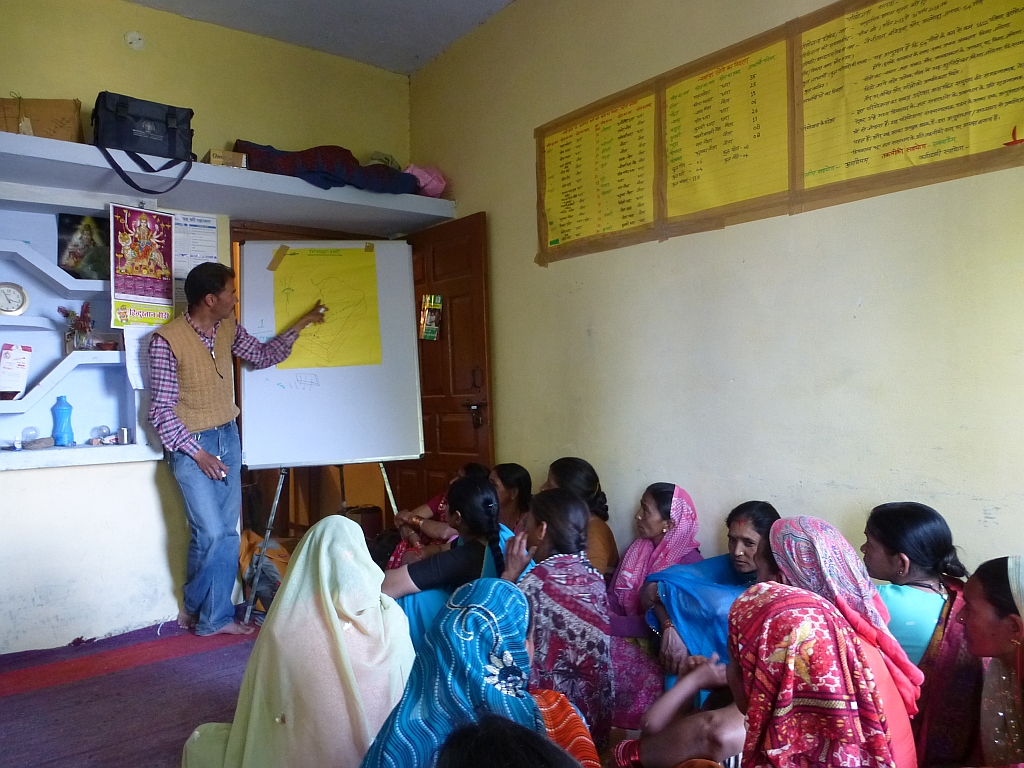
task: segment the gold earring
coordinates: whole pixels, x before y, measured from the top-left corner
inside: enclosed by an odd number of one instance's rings
[[[663,534],[667,533],[667,527],[663,527]]]

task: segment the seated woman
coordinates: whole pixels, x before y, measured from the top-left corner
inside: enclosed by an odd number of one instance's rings
[[[770,535],[770,548],[759,553],[759,581],[776,580],[813,592],[833,603],[858,635],[874,677],[889,733],[892,752],[897,768],[917,768],[917,756],[909,718],[915,715],[923,676],[887,628],[888,613],[863,564],[852,547],[832,525],[821,519],[802,516],[780,520],[773,525]]]
[[[248,661],[232,724],[203,724],[188,738],[183,751],[182,768],[213,768],[249,766],[358,766],[385,719],[401,697],[415,658],[405,616],[393,600],[379,592],[385,574],[371,561],[362,532],[356,523],[342,516],[330,516],[315,524],[300,541]]]
[[[940,514],[927,505],[911,502],[895,502],[874,507],[865,528],[866,542],[861,548],[868,574],[873,579],[892,582],[877,588],[891,616],[887,626],[910,658],[921,670],[925,678],[918,703],[919,712],[912,722],[916,738],[919,765],[967,765],[974,745],[983,674],[981,660],[971,655],[963,639],[963,627],[958,618],[963,606],[964,581],[967,574],[956,553],[950,529]]]
[[[402,537],[389,558],[386,570],[396,569],[439,552],[444,544],[457,536],[457,532],[448,524],[447,516],[448,508],[448,489],[412,510],[400,510],[395,516],[394,521]],[[470,462],[460,468],[456,476],[449,484],[462,477],[485,479],[489,476],[489,469],[483,465]]]
[[[515,534],[523,532],[523,518],[529,507],[532,491],[532,480],[528,471],[519,464],[511,463],[497,464],[491,471],[489,478],[497,493],[499,504],[499,521]]]
[[[690,654],[706,658],[716,654],[723,660],[727,660],[728,612],[734,600],[756,580],[757,568],[755,558],[762,541],[766,545],[772,524],[781,517],[769,502],[752,500],[742,503],[733,509],[726,518],[729,553],[690,565],[673,566],[650,575],[644,587],[642,602],[653,606],[647,617],[652,626],[660,627],[661,638],[660,657],[663,669],[671,675],[681,674],[687,668],[686,661]]]
[[[833,604],[818,595],[799,588],[768,582],[749,587],[731,606],[729,621],[730,661],[727,676],[737,707],[746,714],[748,726],[742,754],[742,765],[754,768],[781,766],[883,766],[900,765],[891,752],[883,704],[868,669],[872,667],[854,631]]]
[[[609,591],[612,643],[612,668],[615,681],[615,705],[613,709],[612,726],[626,729],[638,729],[643,714],[664,690],[664,683],[654,644],[654,637],[641,608],[641,588],[650,575],[671,566],[696,563],[702,560],[696,539],[698,523],[692,499],[684,489],[671,483],[654,483],[644,491],[635,519],[639,536],[629,547],[614,576]]]
[[[601,490],[598,475],[591,465],[583,459],[572,457],[564,457],[550,464],[547,478],[541,489],[561,488],[575,494],[587,504],[591,514],[587,535],[587,556],[594,568],[605,577],[610,577],[619,561],[618,549],[612,532],[607,523],[609,516],[606,494]]]
[[[661,659],[663,668],[679,680],[670,679],[666,692],[652,704],[641,720],[641,739],[623,741],[616,749],[616,765],[672,768],[685,760],[704,758],[723,762],[741,751],[745,734],[743,717],[725,690],[724,665],[708,664],[708,659],[728,658],[728,613],[733,602],[756,579],[758,567],[757,552],[768,547],[771,526],[780,517],[772,505],[762,501],[748,501],[734,508],[727,518],[729,554],[690,565],[675,566],[651,575],[644,590],[645,603],[653,599],[652,626],[661,626]],[[702,690],[711,692],[699,711],[693,711],[695,695]]]
[[[419,651],[427,631],[453,589],[481,577],[497,577],[504,569],[503,545],[512,532],[502,528],[498,520],[498,503],[494,488],[487,479],[457,478],[448,490],[448,521],[458,533],[458,539],[447,549],[427,558],[385,573],[382,591],[399,601],[409,620],[409,629],[414,647]]]
[[[363,761],[362,768],[428,768],[434,765],[439,750],[452,732],[489,714],[498,715],[552,739],[587,768],[598,768],[597,752],[580,718],[562,695],[550,691],[526,693],[530,670],[530,611],[527,599],[515,585],[501,579],[479,579],[458,589],[450,597],[427,634],[423,648],[417,656],[404,695],[385,722]]]
[[[608,602],[603,578],[591,565],[585,554],[590,512],[579,497],[562,489],[549,489],[534,495],[524,521],[525,530],[509,545],[506,569],[501,578],[518,583],[530,604],[534,653],[530,677],[530,689],[549,689],[565,694],[583,715],[597,744],[603,745],[609,733],[613,689],[611,675]],[[532,558],[537,564],[526,576],[521,576]]]
[[[983,697],[979,715],[979,740],[983,766],[1020,766],[1024,761],[1024,697],[1022,690],[1024,675],[1022,644],[1024,640],[1024,557],[1012,556],[985,561],[968,580],[964,593],[965,606],[960,615],[968,648],[976,656],[990,659],[984,675]]]

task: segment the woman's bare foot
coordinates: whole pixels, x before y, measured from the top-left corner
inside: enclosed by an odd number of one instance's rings
[[[183,607],[179,612],[177,619],[178,626],[184,629],[194,629],[197,622],[197,617],[188,613]]]
[[[222,634],[243,635],[247,635],[252,634],[255,630],[255,628],[250,626],[239,624],[235,622],[231,622],[218,630],[209,634],[214,635]]]

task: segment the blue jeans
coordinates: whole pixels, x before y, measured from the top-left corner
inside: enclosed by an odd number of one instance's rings
[[[231,596],[238,570],[240,541],[236,528],[240,516],[241,500],[240,468],[241,455],[237,424],[233,422],[194,434],[202,449],[218,458],[230,468],[227,477],[221,480],[212,480],[203,473],[194,459],[179,450],[170,455],[170,465],[183,494],[191,535],[187,558],[186,580],[183,589],[185,611],[197,618],[196,635],[212,634],[233,621],[234,611]]]

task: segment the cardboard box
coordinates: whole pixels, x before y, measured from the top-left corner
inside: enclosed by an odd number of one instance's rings
[[[245,153],[241,153],[224,150],[210,149],[201,162],[204,163],[241,168],[247,168],[247,157]]]
[[[83,129],[81,119],[81,104],[79,100],[24,99],[10,98],[0,100],[0,130],[80,143],[84,141]],[[20,129],[24,120],[24,130]]]

